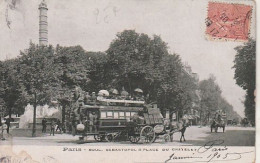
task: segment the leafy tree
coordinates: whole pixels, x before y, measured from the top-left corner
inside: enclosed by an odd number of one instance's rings
[[[166,109],[174,110],[179,109],[181,110],[190,108],[192,101],[192,95],[195,91],[195,82],[193,78],[185,72],[179,55],[175,54],[169,54],[167,44],[160,37],[155,35],[151,38],[145,34],[139,34],[132,30],[125,30],[124,32],[118,33],[116,39],[112,41],[108,50],[106,51],[107,55],[107,62],[110,67],[108,73],[111,76],[107,78],[111,83],[111,87],[114,87],[120,90],[123,86],[131,94],[136,87],[143,89],[145,95],[150,97],[146,100],[157,102],[162,111]]]
[[[88,71],[90,63],[89,58],[85,51],[81,46],[67,47],[60,47],[60,46],[56,48],[56,55],[55,62],[56,66],[55,66],[59,73],[58,75],[63,83],[63,87],[65,86],[69,88],[74,88],[75,86],[79,86],[79,85],[85,88],[87,83],[89,79],[87,76]]]
[[[246,95],[244,104],[245,108],[245,114],[252,123],[253,124],[255,124],[255,105],[254,96],[256,75],[256,41],[251,39],[246,43],[242,46],[239,46],[234,49],[237,51],[237,55],[235,57],[234,64],[233,68],[235,69],[235,73],[234,78],[235,79],[237,84],[245,90],[246,90]]]
[[[200,112],[201,110],[201,117],[202,121],[207,122],[208,122],[209,118],[212,118],[217,110],[221,110],[226,112],[227,118],[228,119],[240,119],[241,117],[234,111],[233,106],[228,103],[226,99],[222,97],[221,92],[222,92],[220,88],[216,82],[215,83],[216,78],[212,75],[210,75],[209,79],[200,81],[199,86],[201,101],[200,105],[201,107]]]
[[[30,101],[33,104],[34,108],[33,125],[34,123],[32,136],[35,136],[35,132],[36,110],[36,106],[38,105],[42,105],[50,102],[51,100],[49,85],[49,81],[51,81],[56,77],[52,75],[53,73],[52,65],[54,56],[54,50],[52,46],[40,46],[30,43],[30,45],[29,49],[28,49],[23,52],[21,52],[21,56],[19,59],[19,67],[18,72],[20,80],[24,86],[26,91],[27,91],[31,98]]]
[[[232,120],[237,119],[237,121],[240,121],[238,120],[242,118],[238,115],[238,113],[234,111],[233,106],[229,104],[225,98],[221,97],[220,100],[219,105],[219,109],[220,109],[226,112],[227,118],[227,119]]]
[[[89,79],[87,83],[86,82],[87,86],[85,87],[85,91],[91,92],[95,92],[98,90],[104,89],[108,89],[111,87],[110,84],[110,75],[107,73],[111,73],[111,71],[109,71],[110,66],[111,65],[107,64],[107,56],[102,52],[87,52],[87,55],[89,59],[89,63],[88,74],[87,74]]]
[[[151,55],[152,54],[151,49],[151,39],[147,35],[143,34],[140,35],[133,30],[126,30],[121,33],[118,33],[116,39],[112,41],[108,50],[106,51],[108,59],[108,65],[110,65],[110,73],[109,71],[110,77],[111,85],[120,89],[124,86],[128,92],[132,93],[134,89],[138,87],[142,87],[142,85],[145,85],[144,81],[146,69],[149,68],[148,65],[149,61],[152,62]],[[145,88],[142,89],[146,92]]]
[[[81,46],[66,47],[62,47],[58,45],[57,46],[55,52],[56,53],[54,61],[53,70],[54,68],[56,73],[57,79],[57,81],[53,89],[57,90],[56,93],[56,98],[55,95],[55,91],[53,97],[58,100],[62,107],[62,123],[64,123],[65,119],[65,113],[69,111],[72,109],[71,105],[73,90],[78,86],[87,91],[90,91],[89,82],[91,81],[88,74],[90,70],[90,63],[91,65],[90,57]]]
[[[112,41],[108,50],[106,51],[107,55],[107,64],[110,65],[109,72],[110,76],[111,86],[116,88],[120,90],[123,86],[131,95],[134,89],[138,87],[143,89],[144,93],[149,95],[151,101],[157,100],[157,93],[156,89],[158,89],[160,80],[161,72],[159,68],[160,63],[162,60],[163,56],[168,55],[167,47],[165,42],[163,42],[159,36],[155,36],[152,38],[145,34],[139,34],[132,30],[125,30],[124,32],[118,33],[116,39]]]
[[[181,117],[188,110],[192,108],[192,104],[195,98],[194,94],[195,94],[196,87],[196,83],[194,78],[185,70],[182,64],[179,56],[175,54],[171,54],[173,55],[168,55],[163,57],[163,62],[162,60],[160,68],[161,74],[162,74],[160,78],[161,78],[160,86],[158,90],[158,101],[159,105],[161,102],[161,107],[165,109],[169,109],[171,113],[172,112],[175,111],[179,111]]]
[[[5,101],[3,100],[5,92],[4,87],[4,83],[5,85],[4,80],[4,66],[2,61],[0,61],[0,80],[1,78],[0,85],[0,107],[3,107],[5,103]]]
[[[18,114],[22,114],[21,113],[16,107],[15,108],[16,104],[21,97],[21,95],[22,91],[19,83],[19,79],[17,77],[16,69],[17,65],[17,61],[13,59],[11,60],[5,61],[2,65],[2,78],[1,87],[2,87],[1,91],[1,95],[4,102],[4,107],[6,107],[6,114],[8,114],[10,118],[12,113]]]
[[[159,67],[162,60],[163,56],[169,55],[167,47],[165,42],[163,42],[159,36],[154,36],[151,38],[145,34],[139,34],[132,30],[126,30],[122,32],[117,34],[117,38],[112,41],[108,50],[106,51],[107,55],[108,65],[110,65],[110,69],[111,71],[107,74],[110,74],[111,85],[116,87],[120,90],[123,86],[128,92],[132,93],[135,88],[139,87],[143,89],[145,94],[149,94],[153,101],[157,98],[156,91],[153,91],[153,88],[157,90],[161,72]]]
[[[54,55],[54,51],[52,46],[46,47],[48,46],[41,46],[35,45],[31,43],[29,49],[28,49],[23,52],[21,52],[21,56],[19,59],[19,67],[18,72],[21,83],[24,85],[25,89],[29,95],[34,96],[38,96],[31,99],[30,103],[35,103],[35,99],[38,106],[38,104],[42,105],[50,102],[49,89],[50,86],[49,81],[51,81],[55,80],[55,76],[53,75],[53,71],[52,67]]]
[[[215,83],[215,78],[212,74],[209,79],[200,81],[199,86],[200,93],[201,97],[201,103],[202,117],[203,115],[202,119],[204,119],[204,122],[208,122],[210,117],[211,117],[214,115],[215,111],[220,109],[219,107],[221,95],[221,90],[219,86]]]

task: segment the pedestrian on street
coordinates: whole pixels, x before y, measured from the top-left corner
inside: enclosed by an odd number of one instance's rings
[[[89,130],[88,118],[87,117],[83,120],[85,127],[85,131],[86,133],[90,131]]]
[[[1,140],[6,140],[4,136],[4,130],[7,130],[7,126],[4,122],[1,126]]]
[[[43,118],[42,123],[42,133],[46,133],[47,122],[46,118]]]
[[[93,116],[94,120],[93,118],[94,126],[94,132],[97,133],[97,129],[98,121],[96,112],[93,112]]]
[[[95,112],[90,112],[89,115],[89,125],[90,133],[94,132],[95,134],[97,131],[97,117]]]
[[[55,124],[54,120],[52,120],[50,126],[51,124],[50,136],[52,133],[54,137],[55,126]]]
[[[72,135],[75,136],[76,134],[76,127],[77,123],[76,125],[76,120],[77,119],[73,118],[72,123]]]
[[[92,133],[93,132],[94,122],[94,117],[92,113],[90,111],[89,116],[89,132]]]
[[[61,123],[59,119],[57,119],[57,124],[56,122],[57,126],[56,130],[57,132],[59,128],[60,134],[62,132],[61,125]]]
[[[10,122],[10,118],[7,118],[5,123],[7,126],[7,134],[9,134]]]

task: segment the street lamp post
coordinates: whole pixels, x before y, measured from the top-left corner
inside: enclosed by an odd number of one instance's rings
[[[33,108],[34,106],[33,111],[33,126],[32,133],[32,137],[35,137],[36,135],[36,114],[37,100],[37,94],[35,90],[34,95],[34,101]]]

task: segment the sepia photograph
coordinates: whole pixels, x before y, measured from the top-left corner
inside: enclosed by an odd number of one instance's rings
[[[144,163],[177,162],[238,162],[247,163],[255,162],[256,126],[256,2],[252,0],[142,0],[102,0],[98,1],[88,0],[0,0],[0,120],[0,162],[44,162],[140,162]]]

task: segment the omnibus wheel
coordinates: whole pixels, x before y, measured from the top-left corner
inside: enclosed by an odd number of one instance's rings
[[[104,139],[104,135],[103,135],[97,134],[99,135],[94,135],[94,139],[99,142],[102,142]]]
[[[140,138],[140,136],[138,135],[134,136],[129,136],[129,139],[131,143],[135,143],[139,142]]]
[[[112,134],[108,134],[106,137],[107,141],[111,142],[115,139],[114,138]]]
[[[145,140],[142,141],[145,143],[151,143],[155,141],[155,136],[156,138],[154,130],[151,126],[146,126],[144,127],[143,127],[140,134],[140,138]]]
[[[155,136],[154,140],[151,142],[154,143],[155,142],[158,137],[159,136]]]
[[[78,138],[80,139],[77,141],[77,144],[83,144],[84,142],[84,136]]]
[[[170,138],[171,140],[170,135],[171,134],[165,134],[164,137],[165,142],[170,142]]]

